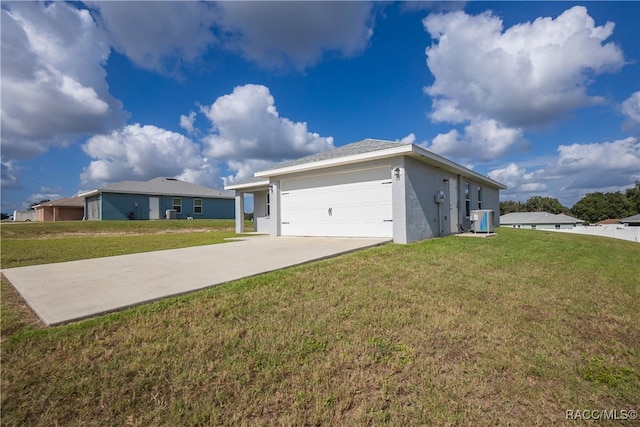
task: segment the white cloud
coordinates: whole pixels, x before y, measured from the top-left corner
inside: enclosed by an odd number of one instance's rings
[[[199,1],[177,2],[97,2],[84,2],[90,6],[116,49],[127,56],[139,67],[162,72],[179,73],[181,65],[196,63],[212,46],[242,53],[248,59],[268,67],[278,67],[291,64],[300,69],[315,64],[325,52],[337,52],[348,57],[363,51],[373,31],[373,2],[220,2],[216,3]]]
[[[426,148],[440,155],[456,157],[464,161],[474,160],[487,161],[501,157],[515,148],[527,145],[521,129],[505,127],[495,120],[472,120],[470,124],[465,127],[464,134],[460,134],[455,128],[446,134],[438,134]]]
[[[279,67],[289,63],[300,69],[315,64],[325,52],[335,51],[347,57],[357,54],[364,50],[373,32],[373,4],[369,2],[221,2],[216,5],[221,12],[219,23],[225,37],[224,43],[227,48],[240,51],[246,58],[270,67]]]
[[[411,144],[415,143],[416,139],[416,137],[414,133],[410,133],[410,134],[406,136],[399,140],[395,140],[398,142],[404,144]]]
[[[88,189],[123,180],[146,180],[160,176],[173,177],[211,187],[220,186],[213,179],[218,170],[201,155],[199,146],[183,135],[150,125],[142,126],[136,123],[107,135],[98,135],[89,139],[82,147],[86,154],[93,159],[80,175],[83,188]]]
[[[212,122],[212,132],[203,138],[204,151],[207,156],[228,162],[229,166],[240,173],[248,165],[255,165],[256,160],[275,162],[296,158],[333,148],[333,137],[323,137],[316,133],[308,132],[306,122],[295,122],[280,116],[276,108],[274,99],[266,86],[249,84],[236,87],[231,94],[221,96],[210,106],[202,106],[201,111]]]
[[[512,194],[539,192],[543,192],[547,190],[547,184],[540,182],[535,182],[541,179],[541,171],[534,173],[527,173],[526,169],[515,164],[515,163],[511,163],[505,167],[492,170],[488,175],[492,179],[504,184],[509,188],[505,192],[514,195]]]
[[[640,91],[637,91],[621,104],[621,112],[627,119],[624,125],[625,128],[627,128],[633,132],[640,134]]]
[[[39,193],[30,194],[25,201],[25,206],[29,206],[33,203],[37,203],[43,200],[55,200],[59,199],[63,197],[58,190],[51,189],[41,188]]]
[[[276,164],[277,162],[267,160],[255,159],[248,159],[246,160],[229,160],[226,164],[229,170],[234,172],[234,174],[223,177],[224,184],[226,185],[230,183],[239,181],[253,177],[255,171],[264,170]]]
[[[216,11],[212,3],[196,1],[126,2],[112,1],[98,1],[96,2],[86,2],[93,10],[96,18],[109,36],[112,44],[120,52],[124,54],[139,67],[160,72],[180,72],[177,68],[181,62],[192,63],[200,58],[211,44],[215,43],[216,39],[211,29],[215,24]]]
[[[634,182],[640,179],[640,137],[631,137],[613,142],[565,145],[558,147],[558,157],[538,165],[537,169],[531,172],[515,163],[511,163],[505,167],[492,170],[487,174],[491,178],[505,184],[510,188],[501,193],[502,199],[512,199],[525,200],[534,195],[544,195],[550,190],[565,206],[571,206],[588,192],[609,192],[622,191],[633,186]]]
[[[111,51],[87,10],[79,10],[64,3],[11,2],[2,5],[2,78],[1,82],[2,98],[2,155],[4,159],[30,159],[46,151],[52,146],[64,147],[76,141],[79,135],[108,131],[122,124],[125,118],[121,102],[110,95],[103,66]]]
[[[3,190],[16,190],[22,188],[20,181],[20,170],[15,161],[11,160],[7,160],[7,162],[3,158],[0,162],[1,170],[1,186]]]
[[[573,175],[577,173],[584,174],[596,175],[593,171],[599,171],[603,175],[595,177],[596,182],[607,181],[612,174],[620,175],[624,174],[640,176],[640,137],[636,136],[612,142],[585,144],[562,145],[558,147],[559,157],[557,165],[557,169]]]
[[[194,124],[196,116],[197,113],[195,111],[191,111],[188,116],[182,115],[180,117],[180,127],[181,127],[186,130],[189,134],[193,134],[195,131]]]
[[[550,123],[560,119],[574,109],[603,102],[602,98],[587,95],[586,90],[592,76],[617,70],[625,64],[622,52],[614,43],[604,43],[613,34],[614,24],[610,22],[597,27],[584,6],[575,6],[554,19],[547,17],[516,25],[504,31],[502,20],[488,12],[475,16],[460,11],[446,14],[431,14],[423,20],[424,27],[435,41],[426,51],[428,66],[435,78],[434,84],[424,89],[433,99],[433,121],[459,123],[470,120],[492,119],[509,128],[523,128]]]

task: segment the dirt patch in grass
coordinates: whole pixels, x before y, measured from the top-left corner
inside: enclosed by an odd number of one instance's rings
[[[207,228],[184,228],[182,229],[161,229],[142,232],[132,230],[128,231],[100,231],[92,232],[86,231],[68,232],[64,232],[28,238],[35,240],[57,239],[74,238],[99,237],[130,236],[162,235],[169,234],[202,233],[232,232],[235,230],[231,228],[225,228],[214,230]],[[10,231],[7,235],[11,236]]]

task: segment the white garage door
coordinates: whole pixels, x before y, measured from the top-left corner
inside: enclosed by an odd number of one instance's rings
[[[392,188],[389,168],[385,167],[332,175],[327,175],[294,180],[283,181],[281,187],[281,205],[282,235],[299,236],[392,237]]]

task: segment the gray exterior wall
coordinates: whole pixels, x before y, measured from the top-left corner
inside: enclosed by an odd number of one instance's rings
[[[110,193],[103,193],[98,196],[87,198],[87,219],[118,220],[134,219],[139,220],[149,220],[150,216],[149,196],[138,194]],[[173,208],[173,197],[180,197],[182,202],[181,213],[177,214],[177,219],[183,219],[190,217],[197,219],[233,219],[235,215],[235,204],[233,199],[200,198],[202,202],[202,214],[194,214],[194,197],[180,196],[151,196],[159,198],[159,204],[160,218],[165,218],[166,210]],[[100,214],[96,218],[96,208]],[[132,213],[133,218],[129,218]]]
[[[499,226],[499,189],[489,187],[471,179],[419,161],[410,157],[404,157],[394,162],[401,170],[400,179],[394,178],[394,241],[398,243],[409,243],[440,236],[444,236],[464,230],[469,230],[471,225],[469,217],[466,212],[465,183],[470,183],[470,197],[469,210],[478,209],[479,204],[478,195],[478,188],[482,186],[482,209],[490,209],[494,211],[494,226]],[[443,202],[439,204],[435,202],[435,196],[438,191],[443,191],[445,195]],[[397,203],[403,198],[405,203]]]
[[[405,210],[404,215],[406,226],[406,234],[393,239],[399,243],[408,243],[451,234],[452,226],[452,210],[456,211],[459,218],[459,202],[451,198],[450,186],[459,182],[458,176],[449,172],[409,157],[403,157],[404,168],[401,174],[401,180],[404,192],[404,204]],[[444,192],[445,198],[441,204],[435,203],[435,196],[438,191]],[[459,228],[454,223],[454,229]],[[401,208],[402,204],[397,206]]]

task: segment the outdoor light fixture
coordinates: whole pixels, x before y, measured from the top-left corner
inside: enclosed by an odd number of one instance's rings
[[[400,168],[396,168],[393,170],[395,178],[398,179],[400,178]]]
[[[273,184],[269,184],[268,188],[269,190],[269,192],[273,192]]]

